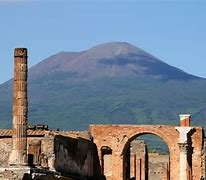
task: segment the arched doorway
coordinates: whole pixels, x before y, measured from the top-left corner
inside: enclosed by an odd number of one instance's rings
[[[151,133],[140,133],[130,138],[130,139],[126,144],[124,148],[123,155],[123,179],[126,180],[160,180],[158,179],[165,180],[169,180],[170,178],[170,164],[169,147],[163,139],[156,135]]]
[[[110,147],[106,146],[102,146],[101,149],[101,174],[107,177],[111,177],[112,175],[112,149]]]

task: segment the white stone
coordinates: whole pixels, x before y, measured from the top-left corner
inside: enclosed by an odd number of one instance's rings
[[[193,128],[194,127],[189,127],[183,126],[185,127],[175,127],[176,130],[180,133],[179,136],[179,143],[187,143],[187,135]]]
[[[190,114],[180,114],[179,117],[180,117],[180,121],[182,121],[188,118],[190,118]]]

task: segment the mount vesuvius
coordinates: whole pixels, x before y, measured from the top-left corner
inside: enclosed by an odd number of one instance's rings
[[[29,123],[48,124],[51,128],[55,128],[75,130],[86,129],[89,124],[101,123],[148,124],[179,124],[178,115],[181,113],[190,113],[192,116],[192,125],[206,125],[206,94],[204,91],[206,88],[206,79],[189,74],[177,68],[167,64],[146,52],[130,44],[123,42],[112,42],[99,45],[85,51],[79,52],[63,52],[53,55],[34,66],[29,69],[29,82],[28,86],[29,92]],[[0,86],[0,127],[5,128],[10,127],[12,108],[13,79],[11,79]]]

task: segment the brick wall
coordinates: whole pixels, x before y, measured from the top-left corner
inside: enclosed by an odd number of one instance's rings
[[[179,179],[179,148],[178,144],[179,140],[179,133],[175,128],[175,126],[157,125],[97,125],[90,125],[90,133],[94,140],[94,142],[97,146],[99,158],[101,164],[101,146],[107,146],[111,148],[113,153],[112,154],[112,174],[113,180],[125,180],[125,168],[124,164],[125,160],[125,151],[128,147],[131,141],[133,141],[138,135],[147,134],[153,134],[158,136],[163,139],[168,146],[170,153],[170,179],[175,180]],[[202,160],[203,138],[203,131],[202,127],[194,127],[194,129],[190,135],[191,136],[190,141],[191,148],[190,151],[190,161],[192,168],[191,177],[194,179],[200,179],[202,175]]]
[[[148,166],[149,170],[148,171],[149,179],[156,180],[169,180],[168,174],[169,172],[169,155],[162,155],[158,153],[149,153],[148,156],[148,162],[149,162]]]

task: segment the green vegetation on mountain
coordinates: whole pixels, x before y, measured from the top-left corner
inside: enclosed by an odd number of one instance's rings
[[[110,43],[105,45],[101,45],[84,52],[76,53],[69,53],[63,52],[48,58],[30,69],[29,76],[29,124],[48,124],[50,128],[55,129],[59,128],[63,130],[78,130],[87,129],[89,124],[108,124],[112,123],[121,124],[179,124],[179,114],[184,113],[191,113],[192,125],[197,125],[206,126],[206,95],[205,91],[206,87],[206,80],[186,73],[176,68],[166,64],[156,58],[133,46],[123,43]],[[11,126],[12,110],[12,79],[0,86],[0,128],[7,128]]]

